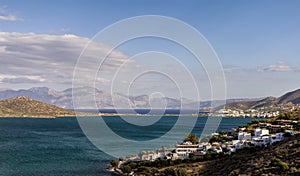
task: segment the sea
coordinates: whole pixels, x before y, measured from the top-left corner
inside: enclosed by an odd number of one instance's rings
[[[3,176],[100,176],[109,176],[112,174],[105,171],[107,165],[114,157],[101,150],[98,146],[93,144],[85,135],[76,117],[63,117],[54,119],[44,118],[0,118],[0,175]],[[125,121],[122,117],[116,116],[109,116],[105,117],[97,117],[103,119],[115,134],[132,141],[137,141],[142,142],[159,138],[169,131],[178,119],[178,117],[171,116],[155,117],[153,118],[160,118],[151,128],[131,124]],[[164,142],[153,142],[145,148],[131,146],[130,150],[136,154],[143,150],[154,150],[161,147],[174,147],[176,143],[182,141],[186,133],[179,130]],[[229,130],[234,127],[244,125],[250,122],[252,118],[222,118],[218,130]],[[191,127],[183,126],[181,128],[192,128],[192,132],[200,135],[208,117],[198,117],[195,125]],[[121,151],[127,144],[106,137],[103,142]],[[138,118],[142,121],[145,117],[129,116],[125,118]],[[78,117],[81,118],[97,118],[95,117]],[[182,118],[191,118],[187,116]]]

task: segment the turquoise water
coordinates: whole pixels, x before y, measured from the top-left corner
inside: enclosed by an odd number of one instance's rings
[[[64,176],[100,176],[111,175],[103,170],[113,157],[106,154],[90,143],[81,130],[76,118],[37,119],[26,118],[0,118],[0,175],[7,176],[37,176],[44,175],[55,176],[59,175]],[[176,117],[165,117],[161,120],[157,122],[155,128],[139,127],[134,127],[117,117],[105,117],[106,123],[112,128],[114,132],[128,139],[140,141],[150,140],[159,137],[168,131],[177,119]],[[246,124],[252,120],[248,118],[223,118],[219,130],[228,130],[236,126]],[[199,117],[193,132],[200,134],[207,117]],[[181,134],[180,131],[165,143],[172,142],[182,140],[185,134]],[[147,149],[131,148],[136,153],[143,150],[155,149],[164,145],[163,143],[154,144]],[[115,147],[120,150],[123,145],[119,143]],[[114,145],[116,141],[105,141],[109,144]]]

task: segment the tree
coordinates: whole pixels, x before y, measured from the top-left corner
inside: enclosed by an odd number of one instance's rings
[[[112,167],[117,167],[118,165],[118,161],[116,160],[112,160],[110,163]]]
[[[219,133],[222,135],[226,135],[227,133],[227,132],[223,130]]]
[[[297,118],[295,114],[295,112],[288,112],[283,114],[281,114],[283,113],[279,114],[278,119],[289,120],[296,120]]]
[[[197,144],[198,140],[198,138],[196,134],[187,134],[184,141],[187,142],[191,142],[193,144]]]
[[[122,170],[124,173],[130,173],[131,171],[131,167],[127,165],[123,167]]]

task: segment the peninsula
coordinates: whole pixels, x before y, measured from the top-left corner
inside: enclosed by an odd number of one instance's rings
[[[59,107],[45,103],[29,98],[25,96],[18,96],[20,97],[16,97],[0,101],[0,117],[21,117],[42,118],[51,118],[60,117],[75,116],[75,111],[69,110]],[[90,113],[78,113],[83,116],[88,115],[94,115]]]

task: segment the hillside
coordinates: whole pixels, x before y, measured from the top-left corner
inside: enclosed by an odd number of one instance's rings
[[[168,162],[172,166],[160,167],[164,163],[161,159],[152,163],[162,163],[152,167],[150,163],[146,166],[140,166],[135,170],[135,174],[139,176],[144,176],[146,172],[151,175],[159,175],[166,176],[177,175],[194,176],[198,175],[205,176],[226,176],[249,175],[258,176],[262,175],[285,176],[300,176],[300,135],[298,134],[268,147],[264,148],[260,147],[246,148],[242,149],[231,155],[216,155],[208,158],[203,161],[189,160],[181,160],[180,165],[170,160],[165,162],[165,166]]]
[[[239,175],[237,174],[246,175],[300,175],[300,135],[298,135],[289,139],[288,139],[268,148],[260,149],[254,149],[256,148],[241,151],[233,155],[219,159],[210,161],[204,164],[202,171],[203,175],[225,175]]]
[[[21,97],[17,97],[5,100],[0,101],[0,117],[49,117],[68,116],[73,116],[75,115],[74,111],[64,109],[59,107],[34,100],[24,96],[19,96]]]
[[[294,104],[300,104],[300,89],[298,89],[298,90],[290,92],[278,98],[278,103],[286,103],[290,102]]]
[[[300,89],[293,91],[285,94],[277,98],[273,97],[268,97],[261,100],[255,101],[247,101],[237,102],[226,104],[226,108],[233,109],[239,109],[243,110],[254,109],[258,109],[264,107],[274,107],[289,104],[293,104],[295,105],[300,104]]]

